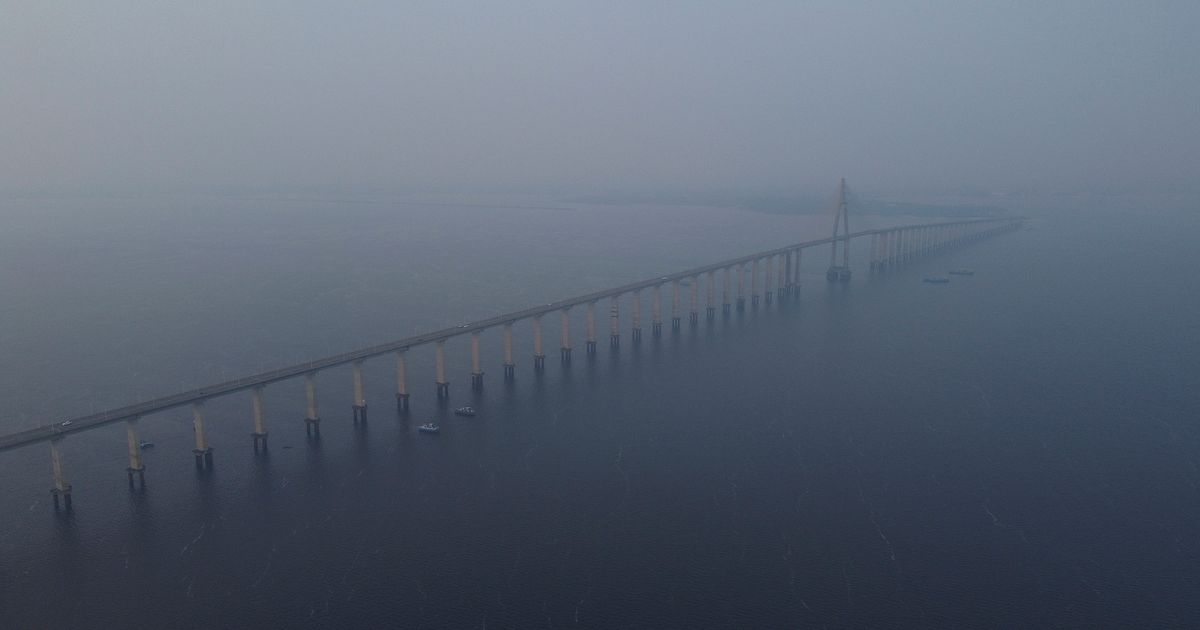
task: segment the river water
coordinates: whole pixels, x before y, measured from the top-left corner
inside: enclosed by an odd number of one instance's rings
[[[56,515],[51,504],[48,448],[41,445],[0,455],[0,609],[8,627],[237,627],[242,626],[575,627],[1199,626],[1200,294],[1194,274],[1200,223],[1192,212],[1075,204],[1034,213],[1033,229],[1004,235],[874,278],[861,269],[849,286],[827,286],[822,261],[806,256],[802,297],[652,339],[645,295],[643,343],[630,343],[627,301],[620,350],[609,350],[603,316],[599,356],[589,361],[582,353],[583,313],[571,314],[576,357],[568,368],[558,365],[558,322],[546,321],[547,370],[533,374],[528,325],[518,326],[518,374],[511,386],[502,383],[499,333],[484,335],[485,390],[471,394],[466,341],[448,343],[453,405],[474,404],[478,418],[457,419],[435,404],[431,350],[415,351],[410,363],[411,417],[396,415],[391,357],[367,362],[369,421],[363,430],[351,426],[349,369],[320,374],[322,439],[305,438],[302,383],[289,381],[267,389],[270,454],[254,456],[246,394],[208,403],[215,470],[199,476],[192,465],[190,417],[185,409],[144,419],[146,491],[129,492],[121,426],[72,437],[63,444],[76,509]],[[17,429],[775,246],[825,236],[828,217],[773,216],[717,208],[590,206],[524,200],[452,205],[357,199],[164,199],[8,202],[0,252],[0,425]],[[921,277],[968,266],[977,274],[930,286]],[[432,417],[444,426],[438,436],[418,434],[415,425]],[[856,230],[904,220],[856,216]]]

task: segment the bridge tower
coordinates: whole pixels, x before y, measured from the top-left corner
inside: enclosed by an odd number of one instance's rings
[[[839,186],[837,206],[835,211],[833,235],[833,240],[831,244],[831,254],[830,265],[827,272],[827,280],[831,282],[849,282],[851,275],[851,270],[848,263],[849,241],[848,209],[846,195],[846,186],[845,179],[841,178]],[[842,245],[841,265],[838,265],[838,250],[839,240]],[[839,238],[839,226],[842,230],[842,234]]]

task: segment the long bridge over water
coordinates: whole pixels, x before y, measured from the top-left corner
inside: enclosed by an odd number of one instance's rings
[[[449,338],[470,336],[472,390],[483,389],[483,373],[480,356],[480,333],[492,329],[503,329],[504,380],[515,378],[513,325],[529,319],[533,326],[533,370],[542,371],[546,365],[541,320],[557,313],[561,319],[560,359],[569,364],[573,351],[569,312],[574,307],[586,308],[586,354],[597,354],[596,304],[609,300],[609,346],[618,348],[621,337],[621,297],[631,295],[630,337],[636,344],[642,337],[642,292],[650,292],[651,335],[661,336],[664,322],[663,289],[670,288],[670,329],[679,331],[683,319],[682,294],[685,287],[688,293],[687,317],[689,326],[699,326],[701,277],[704,281],[704,316],[710,322],[716,319],[718,304],[724,316],[746,309],[748,297],[751,309],[786,297],[797,298],[803,250],[830,245],[831,253],[827,278],[836,283],[850,280],[849,245],[852,240],[870,238],[868,270],[881,274],[938,251],[962,245],[1020,227],[1024,219],[1017,217],[960,220],[848,232],[843,184],[833,236],[788,245],[645,280],[495,316],[480,321],[426,333],[104,411],[7,434],[0,435],[0,451],[49,442],[54,481],[52,492],[55,505],[71,509],[71,489],[59,445],[69,436],[116,423],[126,424],[129,485],[145,482],[138,428],[139,419],[190,404],[193,420],[196,467],[203,470],[213,466],[213,454],[205,429],[205,401],[250,390],[253,449],[266,450],[268,435],[264,403],[265,387],[281,381],[303,377],[307,397],[306,432],[320,434],[316,379],[318,372],[347,364],[352,365],[353,423],[366,422],[367,407],[363,383],[364,361],[392,353],[395,357],[396,401],[398,413],[408,412],[410,395],[405,354],[414,348],[435,345],[434,393],[441,401],[449,398],[444,345]],[[843,255],[838,261],[838,245]]]

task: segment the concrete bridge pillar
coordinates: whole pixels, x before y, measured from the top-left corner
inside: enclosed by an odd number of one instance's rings
[[[504,323],[503,330],[504,364],[503,362],[504,374],[504,380],[511,381],[515,376],[514,349],[512,327],[512,322]]]
[[[765,261],[764,280],[764,296],[766,304],[771,304],[773,300],[773,295],[772,280],[775,255],[771,255],[766,257]]]
[[[68,511],[72,510],[71,492],[72,488],[67,479],[60,450],[60,444],[64,438],[61,436],[50,439],[50,445],[54,483],[51,492],[56,510],[60,509],[60,499],[61,507]]]
[[[795,299],[799,299],[802,256],[802,249],[798,247],[795,251],[794,260],[795,267],[793,273],[793,284],[792,293]]]
[[[595,356],[597,349],[596,326],[596,302],[592,301],[587,304],[586,315],[586,352],[588,356]]]
[[[353,403],[352,407],[353,417],[353,424],[358,425],[367,421],[367,407],[364,390],[362,368],[362,360],[352,362],[353,388]]]
[[[445,350],[444,352],[445,339],[437,341],[435,345],[435,381],[437,397],[441,401],[449,398],[449,383],[446,379],[445,372]]]
[[[780,255],[778,274],[778,279],[779,293],[781,297],[790,293],[791,275],[791,252],[789,251]]]
[[[534,342],[534,367],[535,371],[539,372],[543,370],[545,357],[543,350],[543,346],[541,320],[542,315],[537,315],[532,318],[533,324]]]
[[[759,304],[760,297],[758,285],[759,267],[760,262],[758,258],[755,258],[751,264],[751,279],[750,283],[751,305],[756,308]]]
[[[610,302],[610,347],[615,348],[619,347],[619,341],[620,337],[619,333],[620,301],[619,303],[620,295],[612,295]]]
[[[406,377],[406,358],[404,349],[396,352],[396,388],[397,410],[400,414],[408,411],[409,407],[409,393],[407,392]]]
[[[689,322],[692,327],[698,326],[699,314],[699,285],[700,277],[698,275],[690,277],[690,301]]]
[[[265,387],[260,385],[253,388],[251,393],[253,433],[252,431],[253,446],[255,451],[264,450],[267,448],[267,438],[268,434],[266,426],[265,416],[264,393]]]
[[[129,465],[127,469],[128,482],[131,489],[135,487],[134,481],[136,475],[139,483],[144,487],[144,467],[141,450],[141,446],[137,431],[138,423],[138,418],[135,417],[125,420],[127,440]]]
[[[736,297],[737,311],[742,312],[745,308],[745,266],[742,262],[737,265],[737,293]]]
[[[789,250],[781,255],[781,262],[779,274],[781,279],[780,281],[781,285],[780,292],[781,296],[785,294],[790,295],[791,293],[793,281],[793,252]]]
[[[640,290],[633,292],[632,299],[632,314],[631,318],[632,322],[631,338],[634,344],[640,343],[641,337],[640,315],[641,311],[641,307]]]
[[[561,333],[561,359],[562,363],[566,364],[570,363],[572,349],[571,345],[569,309],[565,308],[560,311]]]
[[[724,316],[729,316],[731,309],[731,302],[732,282],[731,267],[725,267],[722,288],[722,311]]]
[[[661,337],[662,325],[661,285],[657,284],[652,287],[652,335],[656,338]]]
[[[483,378],[484,374],[481,368],[480,345],[480,333],[472,330],[471,335],[471,382],[473,391],[481,391],[483,388]]]
[[[306,424],[306,435],[312,435],[319,436],[320,432],[320,421],[318,413],[318,403],[315,376],[316,378],[316,372],[310,372],[305,374],[305,383],[307,406],[307,412],[305,420]]]
[[[680,281],[677,279],[672,281],[672,330],[679,330],[681,321],[680,314]]]
[[[195,456],[197,469],[211,469],[213,465],[212,449],[207,442],[204,424],[204,405],[203,401],[197,401],[192,404],[193,426],[194,430],[195,446],[193,452]]]
[[[706,319],[712,322],[715,318],[715,272],[710,270],[706,275]]]

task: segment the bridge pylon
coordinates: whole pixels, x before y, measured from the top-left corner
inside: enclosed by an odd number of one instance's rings
[[[848,260],[850,234],[849,230],[848,209],[846,197],[846,180],[842,178],[839,184],[837,204],[834,217],[833,240],[831,244],[831,254],[830,265],[827,271],[827,280],[831,282],[849,282],[852,274]],[[841,265],[838,264],[838,251],[839,241],[842,246]],[[839,227],[843,234],[839,237]]]

